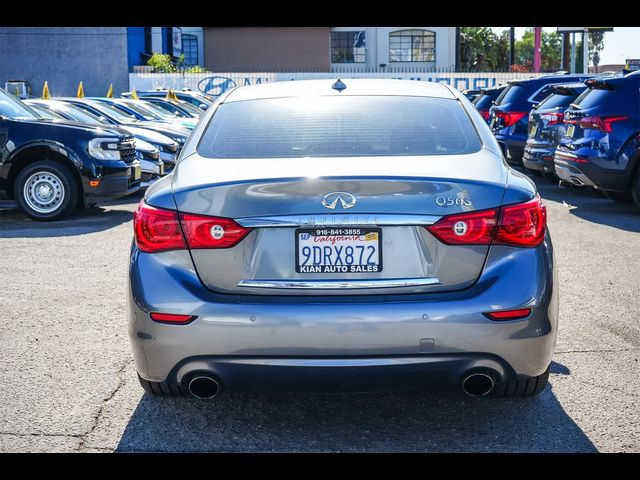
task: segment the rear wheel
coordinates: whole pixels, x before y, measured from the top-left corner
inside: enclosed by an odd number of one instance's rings
[[[30,164],[18,173],[14,185],[14,197],[20,208],[32,219],[42,221],[59,220],[69,215],[76,207],[80,193],[72,173],[66,165],[51,160],[44,160]]]
[[[549,366],[544,373],[538,376],[520,380],[515,380],[503,382],[497,385],[496,386],[493,393],[495,397],[525,397],[538,395],[540,393],[544,390],[548,382],[550,366]]]
[[[605,195],[610,199],[618,203],[624,204],[628,204],[633,202],[634,200],[631,193],[629,192],[605,191],[604,190]]]
[[[632,190],[632,195],[633,199],[639,208],[640,208],[640,168],[636,168],[636,172],[633,179]]]
[[[172,384],[169,384],[165,382],[155,382],[149,381],[143,378],[138,374],[138,379],[143,389],[148,393],[155,396],[172,396],[170,397],[180,396],[185,394],[185,392],[181,386]]]

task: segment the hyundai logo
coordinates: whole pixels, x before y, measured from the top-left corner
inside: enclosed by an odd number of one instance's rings
[[[236,86],[235,81],[231,79],[226,77],[216,76],[212,76],[201,79],[198,85],[198,90],[205,94],[212,96],[217,97],[223,94],[228,89]]]
[[[325,208],[332,209],[335,209],[339,201],[342,209],[347,209],[351,208],[355,205],[357,201],[356,196],[352,194],[347,192],[332,192],[327,194],[323,197],[322,204]]]

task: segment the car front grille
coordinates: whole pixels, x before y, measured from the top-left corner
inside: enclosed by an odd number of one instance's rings
[[[129,165],[130,164],[136,159],[135,149],[133,148],[128,148],[126,149],[120,150],[121,158],[125,163]]]

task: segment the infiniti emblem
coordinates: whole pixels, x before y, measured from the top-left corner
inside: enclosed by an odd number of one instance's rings
[[[323,197],[322,204],[325,208],[332,209],[335,209],[339,201],[342,209],[347,209],[351,208],[355,205],[357,201],[356,196],[352,194],[347,192],[332,192],[327,194]]]

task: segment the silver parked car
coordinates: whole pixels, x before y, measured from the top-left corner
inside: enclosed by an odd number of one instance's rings
[[[225,390],[288,390],[334,392],[455,387],[471,395],[525,396],[540,393],[546,385],[557,332],[558,288],[552,245],[546,225],[546,211],[531,180],[508,166],[486,122],[464,96],[445,85],[418,81],[366,80],[293,81],[236,88],[226,93],[206,113],[185,144],[174,172],[149,187],[135,214],[129,277],[129,334],[142,387],[156,395],[190,394],[208,399]]]

